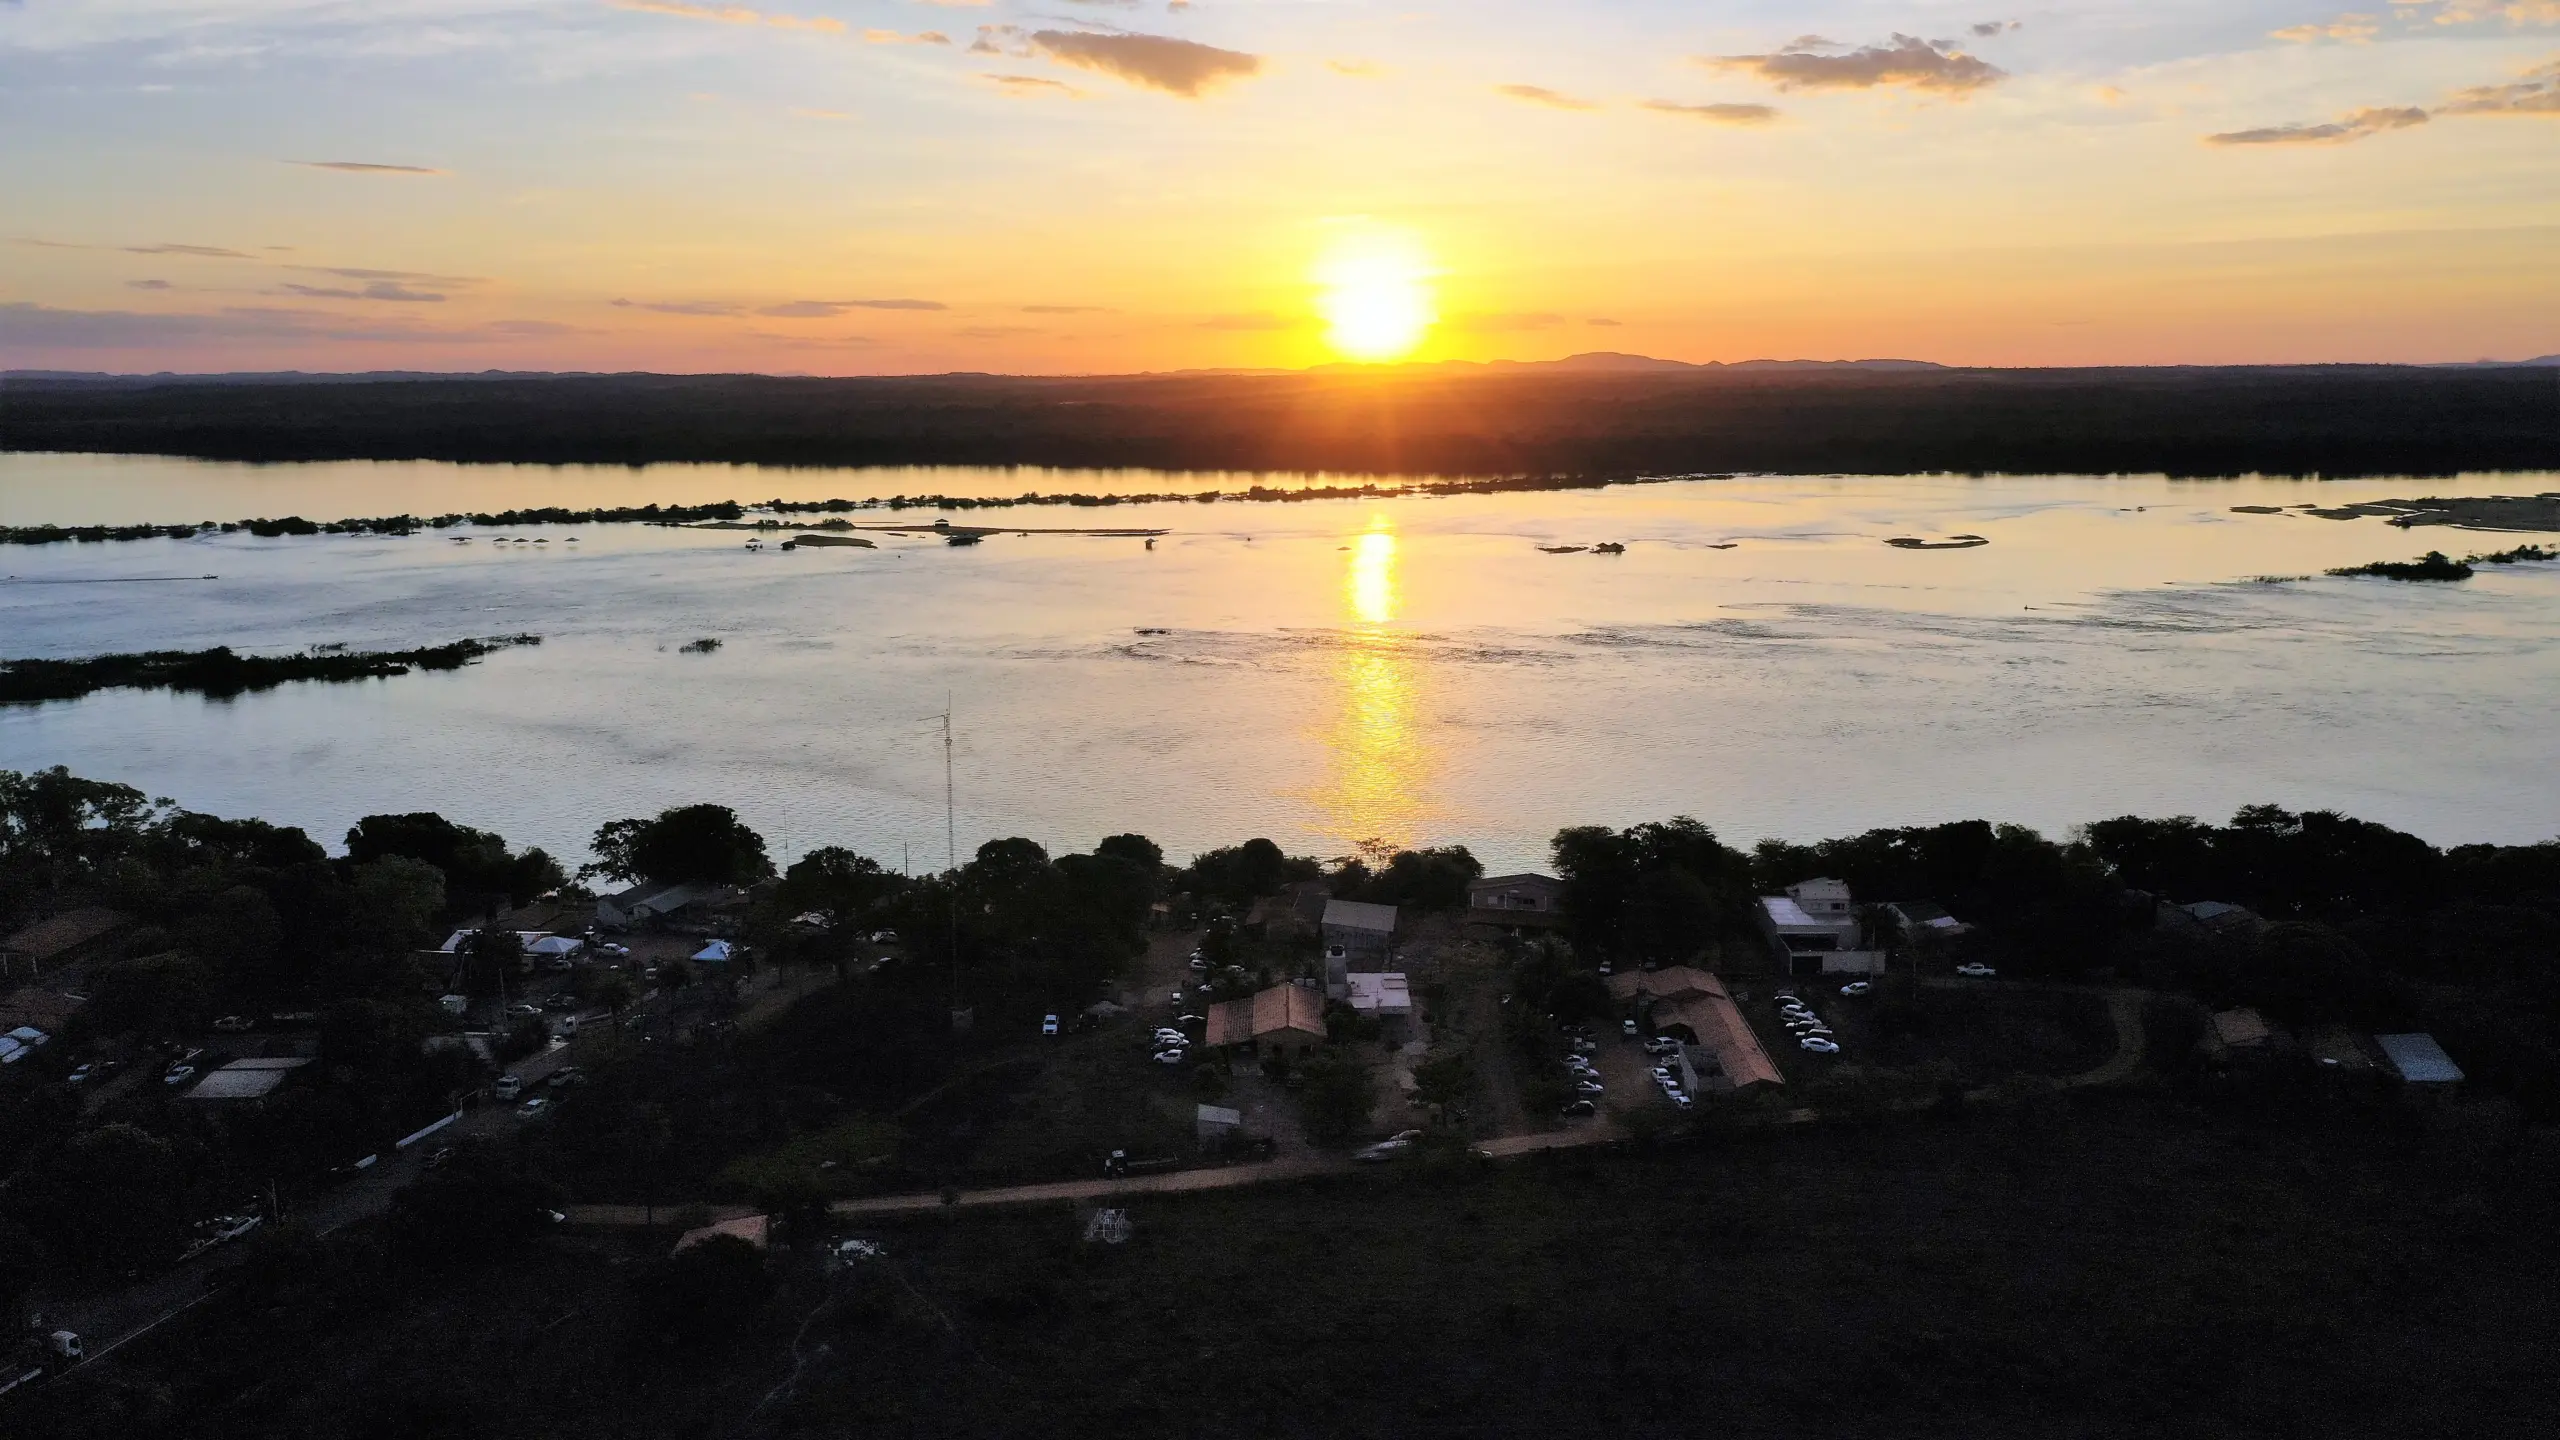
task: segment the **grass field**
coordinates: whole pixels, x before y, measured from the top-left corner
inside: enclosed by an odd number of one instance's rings
[[[872,1231],[891,1258],[856,1266],[831,1299],[806,1261],[782,1257],[783,1291],[725,1354],[643,1355],[629,1346],[631,1260],[562,1242],[495,1266],[422,1277],[338,1260],[264,1303],[209,1307],[81,1390],[58,1389],[17,1416],[23,1436],[227,1437],[417,1435],[582,1437],[1101,1434],[2107,1436],[2498,1436],[2548,1433],[2560,1405],[2552,1366],[2560,1250],[2548,1245],[2559,1146],[2478,1110],[2431,1118],[2318,1109],[2211,1113],[2151,1097],[2054,1098],[2016,1110],[1758,1137],[1678,1152],[1560,1154],[1510,1165],[1396,1168],[1278,1188],[1146,1200],[1127,1248],[1083,1247],[1069,1209],[933,1214]]]

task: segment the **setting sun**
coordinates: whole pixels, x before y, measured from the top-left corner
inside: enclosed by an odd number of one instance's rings
[[[1334,237],[1317,261],[1312,275],[1318,290],[1316,308],[1328,324],[1327,343],[1337,354],[1354,361],[1379,362],[1403,359],[1418,347],[1437,318],[1431,281],[1432,271],[1420,241],[1408,232],[1365,226]]]

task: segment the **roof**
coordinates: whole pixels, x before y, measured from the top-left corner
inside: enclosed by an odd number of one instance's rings
[[[281,1057],[233,1061],[205,1076],[187,1092],[185,1098],[204,1101],[249,1100],[263,1098],[281,1087],[291,1077],[291,1072],[312,1062],[304,1058]]]
[[[705,963],[728,963],[733,957],[733,948],[730,942],[722,939],[713,939],[689,958],[695,961]]]
[[[2231,1047],[2246,1047],[2266,1044],[2272,1035],[2263,1016],[2253,1009],[2240,1008],[2214,1013],[2211,1018],[2215,1034],[2222,1044]]]
[[[463,944],[472,936],[480,932],[476,928],[455,929],[439,948],[439,953],[453,954],[460,953]],[[548,937],[548,932],[521,930],[514,932],[527,953],[542,953],[535,949],[537,944]]]
[[[1640,998],[1668,999],[1694,995],[1728,996],[1721,980],[1712,974],[1689,966],[1673,966],[1653,971],[1630,971],[1612,974],[1605,983],[1614,999],[1625,1000]]]
[[[680,1237],[671,1253],[678,1254],[714,1238],[724,1236],[742,1240],[760,1250],[767,1248],[770,1226],[769,1216],[759,1214],[729,1218],[686,1232]]]
[[[1786,888],[1788,894],[1798,899],[1825,899],[1846,901],[1851,898],[1850,888],[1845,882],[1831,878],[1816,878],[1799,882]]]
[[[1375,1011],[1392,1014],[1410,1014],[1412,1002],[1408,979],[1404,973],[1356,972],[1346,975],[1347,1000],[1356,1011]]]
[[[1502,876],[1484,877],[1470,882],[1469,887],[1470,894],[1507,889],[1562,889],[1563,883],[1559,878],[1533,873],[1522,873]]]
[[[132,923],[124,914],[101,907],[85,907],[60,913],[21,928],[0,944],[0,948],[45,962]]]
[[[2458,1084],[2465,1078],[2463,1073],[2430,1035],[2423,1033],[2375,1035],[2375,1042],[2391,1065],[2404,1081],[2417,1084]]]
[[[1335,899],[1327,902],[1321,923],[1328,928],[1337,927],[1391,935],[1397,926],[1397,910],[1395,906]]]
[[[1818,918],[1805,911],[1795,898],[1787,896],[1761,897],[1760,902],[1771,923],[1779,930],[1811,930],[1836,934],[1844,923],[1838,918]]]
[[[1784,1077],[1736,1006],[1719,986],[1715,993],[1689,995],[1656,1004],[1651,1017],[1657,1031],[1675,1025],[1686,1026],[1697,1038],[1697,1044],[1715,1055],[1719,1067],[1733,1086],[1743,1088],[1757,1084],[1784,1085]]]
[[[584,949],[585,941],[572,937],[550,935],[531,943],[526,947],[529,954],[537,955],[572,955]]]
[[[1247,999],[1222,1002],[1211,1006],[1206,1020],[1204,1043],[1211,1047],[1244,1044],[1278,1032],[1299,1032],[1321,1037],[1325,1034],[1321,998],[1313,989],[1286,983],[1262,991]]]
[[[1240,1126],[1242,1122],[1241,1112],[1237,1109],[1212,1105],[1203,1103],[1196,1107],[1196,1123],[1201,1125]]]

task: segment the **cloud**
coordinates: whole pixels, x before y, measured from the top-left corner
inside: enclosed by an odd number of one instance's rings
[[[1035,327],[1011,325],[965,327],[956,332],[963,337],[977,339],[1004,339],[1045,333]]]
[[[2528,71],[2517,81],[2501,85],[2469,87],[2459,91],[2437,110],[2441,114],[2560,115],[2560,58]]]
[[[1072,315],[1118,313],[1111,307],[1087,305],[1034,304],[1018,307],[1021,313],[1039,315]]]
[[[2022,28],[2024,22],[2013,20],[2007,21],[1991,21],[1975,23],[1967,27],[1970,34],[1980,38],[1986,38]]]
[[[1236,332],[1267,332],[1299,328],[1305,321],[1265,311],[1217,316],[1199,322],[1197,327],[1206,330]]]
[[[545,320],[501,320],[488,323],[480,328],[493,335],[526,338],[600,334],[605,332],[592,328]]]
[[[893,298],[889,299],[828,300],[799,300],[760,308],[755,313],[761,316],[776,318],[833,318],[854,309],[902,311],[946,311],[950,306],[940,301]]]
[[[860,36],[865,43],[877,45],[924,45],[947,46],[953,43],[947,35],[937,31],[925,31],[910,35],[888,29],[865,29]]]
[[[400,164],[348,161],[322,161],[290,160],[282,163],[303,167],[345,173],[432,176],[443,176],[449,172],[441,169]]]
[[[1075,87],[1053,79],[1027,75],[987,73],[983,78],[1010,93],[1020,96],[1043,94],[1062,94],[1080,99],[1084,92]]]
[[[1710,68],[1749,73],[1781,90],[1862,89],[1890,86],[1958,94],[1985,88],[2006,77],[2006,72],[1955,47],[1954,42],[1925,40],[1896,33],[1887,43],[1851,48],[1813,36],[1800,37],[1777,50],[1766,54],[1699,57]]]
[[[288,282],[281,287],[285,292],[308,298],[316,298],[423,303],[442,303],[446,298],[444,294],[413,289],[394,281],[377,281],[356,289],[337,287],[317,287]]]
[[[1186,98],[1194,98],[1229,81],[1258,74],[1264,66],[1263,57],[1179,39],[1143,34],[1042,30],[1027,35],[1028,45],[1059,63],[1111,76],[1136,86]]]
[[[2503,20],[2512,28],[2528,25],[2560,23],[2560,0],[2391,0],[2411,23],[2430,23],[2437,26],[2461,26],[2492,20]]]
[[[2337,121],[2318,124],[2295,124],[2206,135],[2204,143],[2222,147],[2335,144],[2349,143],[2392,130],[2403,129],[2426,123],[2429,112],[2417,107],[2367,107],[2353,112]]]
[[[605,0],[615,9],[727,24],[833,34],[843,33],[848,28],[842,21],[827,17],[802,17],[762,11],[739,5],[712,6],[682,3],[678,0]]]
[[[356,267],[295,266],[291,268],[310,273],[326,274],[354,280],[404,282],[451,287],[469,286],[484,283],[479,277],[448,276],[429,273]]]
[[[1377,78],[1385,73],[1382,67],[1371,61],[1352,59],[1336,59],[1327,62],[1328,68],[1338,74],[1355,78]]]
[[[641,302],[618,298],[610,302],[613,307],[635,309],[657,313],[687,316],[733,316],[742,313],[743,307],[733,302],[703,300],[679,301]]]
[[[147,350],[191,343],[266,339],[403,343],[467,341],[487,336],[482,328],[440,329],[403,319],[358,319],[320,311],[264,307],[235,307],[211,313],[159,313],[67,310],[26,302],[0,303],[0,357],[34,359],[73,350]]]
[[[1594,103],[1570,96],[1539,86],[1523,84],[1506,84],[1495,87],[1495,92],[1513,99],[1550,108],[1578,111],[1596,110],[1600,107]]]
[[[1733,103],[1683,104],[1661,100],[1643,102],[1641,108],[1653,112],[1690,118],[1716,124],[1743,126],[1753,126],[1772,123],[1781,113],[1773,107],[1761,104]]]
[[[173,288],[168,281],[160,279],[136,279],[126,282],[130,288],[151,291],[164,291]]]
[[[1604,317],[1591,317],[1586,320],[1586,324],[1593,327],[1612,328],[1619,328],[1623,323],[1616,319]]]
[[[2379,33],[2380,27],[2377,17],[2367,14],[2343,14],[2328,22],[2310,22],[2282,28],[2269,32],[2270,38],[2285,42],[2306,44],[2329,40],[2360,44],[2369,42]]]
[[[249,259],[255,258],[245,253],[223,247],[170,243],[163,243],[145,246],[127,246],[122,248],[129,253],[145,255],[176,255],[202,258]]]

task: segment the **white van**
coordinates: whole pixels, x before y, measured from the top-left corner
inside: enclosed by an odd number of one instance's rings
[[[492,1094],[498,1100],[504,1102],[514,1101],[523,1091],[524,1083],[520,1077],[511,1072],[500,1076],[491,1087]]]
[[[574,1039],[578,1032],[578,1018],[574,1015],[563,1015],[556,1021],[555,1034],[560,1040]]]

